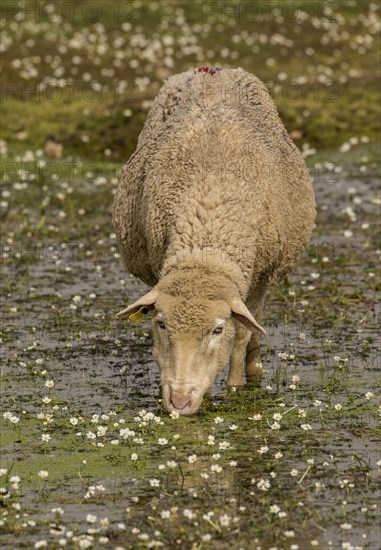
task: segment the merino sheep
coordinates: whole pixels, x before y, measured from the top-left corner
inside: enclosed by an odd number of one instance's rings
[[[153,310],[154,357],[160,366],[163,403],[166,410],[187,414],[195,413],[216,377],[231,361],[227,385],[242,385],[244,364],[248,379],[261,374],[259,341],[264,298],[267,287],[291,270],[310,238],[315,216],[315,203],[310,178],[302,156],[287,133],[265,86],[259,79],[242,69],[200,68],[169,77],[155,99],[139,138],[137,148],[127,164],[115,197],[113,219],[122,254],[129,271],[153,288],[148,293],[119,313],[120,317]]]

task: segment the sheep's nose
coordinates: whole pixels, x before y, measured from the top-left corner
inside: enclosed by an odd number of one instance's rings
[[[184,411],[191,403],[191,398],[190,394],[185,394],[174,391],[173,391],[170,398],[172,406],[178,411]]]

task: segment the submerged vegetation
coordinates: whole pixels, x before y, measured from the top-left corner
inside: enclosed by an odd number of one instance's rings
[[[76,18],[64,14],[69,2],[30,2],[44,12],[23,15],[22,2],[13,14],[3,12],[4,81],[13,85],[3,105],[1,213],[2,223],[2,347],[1,392],[0,537],[2,548],[159,548],[291,550],[319,549],[376,550],[380,547],[380,369],[379,360],[380,282],[378,117],[378,89],[373,79],[379,44],[379,6],[374,2],[299,2],[297,15],[291,3],[275,3],[272,14],[266,10],[271,3],[258,2],[261,18],[222,16],[213,4],[197,2],[132,2],[137,15],[109,11],[121,2],[83,2]],[[287,127],[299,144],[309,165],[317,197],[318,215],[312,242],[293,274],[270,292],[264,322],[268,336],[262,341],[264,373],[262,384],[227,391],[223,375],[195,417],[167,416],[161,408],[158,370],[151,357],[152,336],[148,319],[141,325],[115,320],[114,314],[145,291],[145,286],[127,274],[120,261],[111,221],[111,203],[122,165],[133,150],[151,100],[165,75],[202,64],[242,66],[269,83],[274,82],[274,98]],[[55,102],[44,98],[44,82],[68,94],[72,77],[78,95]],[[123,80],[131,85],[129,101],[115,101],[115,85]],[[54,158],[44,144],[50,135],[63,147],[62,158]],[[103,91],[94,102],[84,92],[96,80]],[[97,20],[87,21],[83,9],[91,4],[99,7]],[[322,101],[337,83],[341,87],[336,103]],[[26,89],[40,91],[39,102],[21,97]],[[284,92],[291,81],[299,96],[294,101]],[[251,3],[240,2],[240,9],[241,16]],[[315,92],[322,84],[324,96]]]

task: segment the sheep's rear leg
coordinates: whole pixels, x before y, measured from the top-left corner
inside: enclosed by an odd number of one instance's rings
[[[246,354],[246,350],[250,337],[250,333],[244,326],[237,322],[236,323],[236,333],[234,346],[230,361],[230,368],[227,383],[228,386],[239,386],[243,385],[243,377],[244,365]]]

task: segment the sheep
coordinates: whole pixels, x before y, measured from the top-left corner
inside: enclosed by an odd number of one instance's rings
[[[128,270],[153,289],[116,315],[135,317],[152,311],[153,355],[160,367],[163,405],[168,412],[176,411],[182,415],[196,413],[217,376],[230,364],[227,385],[242,385],[244,369],[248,380],[260,378],[262,370],[259,342],[265,294],[269,286],[277,282],[293,268],[310,239],[315,217],[315,200],[310,177],[302,156],[283,126],[267,88],[258,78],[242,69],[200,68],[169,77],[154,100],[134,152],[126,166],[114,199],[113,220],[121,252]]]

